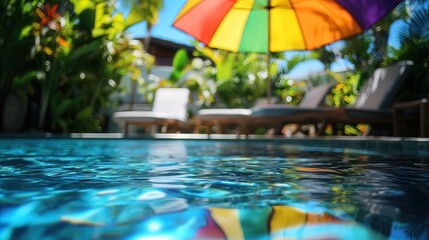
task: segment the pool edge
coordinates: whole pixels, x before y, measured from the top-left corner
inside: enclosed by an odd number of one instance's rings
[[[262,136],[258,135],[243,136],[231,135],[219,135],[215,134],[211,135],[203,134],[132,134],[126,136],[121,133],[78,133],[64,134],[42,133],[21,134],[11,133],[0,133],[0,139],[91,139],[129,139],[179,140],[208,140],[259,141],[281,142],[296,145],[300,145],[329,148],[345,148],[360,149],[368,151],[386,152],[395,156],[408,157],[429,157],[429,138],[402,138],[398,137],[352,136],[329,136],[307,137]]]

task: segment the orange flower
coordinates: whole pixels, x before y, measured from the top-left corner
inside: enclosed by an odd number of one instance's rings
[[[41,27],[48,26],[53,30],[55,30],[59,29],[60,25],[56,20],[61,16],[56,12],[59,4],[55,4],[51,7],[49,3],[46,3],[43,7],[43,5],[36,9],[36,13],[40,19],[40,23]]]
[[[342,83],[338,84],[337,84],[335,88],[338,90],[342,89],[346,86]]]
[[[47,55],[53,55],[54,54],[53,50],[49,47],[44,47],[43,50]]]
[[[57,37],[57,40],[58,44],[64,47],[70,47],[70,43],[63,38],[61,37]]]

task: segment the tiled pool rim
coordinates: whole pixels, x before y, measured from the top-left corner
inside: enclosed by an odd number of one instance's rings
[[[25,138],[38,139],[134,139],[173,140],[199,140],[203,141],[212,140],[239,141],[263,141],[276,142],[285,144],[306,146],[328,148],[349,148],[358,150],[361,149],[367,151],[383,152],[392,155],[400,157],[429,157],[429,138],[410,138],[388,137],[374,137],[370,136],[364,137],[327,136],[319,137],[294,137],[250,136],[246,137],[234,135],[225,135],[187,134],[154,134],[152,135],[138,134],[125,135],[120,133],[83,133],[61,134],[42,133],[32,134],[15,134],[1,133],[0,139],[21,139]]]

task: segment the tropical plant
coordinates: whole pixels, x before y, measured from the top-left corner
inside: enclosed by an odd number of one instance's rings
[[[266,56],[252,53],[225,53],[226,57],[222,62],[216,64],[217,73],[216,84],[216,95],[220,102],[225,104],[229,107],[251,107],[260,98],[265,96],[267,87],[273,88],[266,85],[271,84],[273,80],[267,82],[268,74],[270,74],[276,66],[275,62],[270,64],[270,68],[268,71],[266,64]],[[225,72],[231,72],[231,76],[227,79]]]
[[[306,90],[310,88],[312,84],[307,81],[303,80],[298,82],[289,78],[287,74],[292,70],[299,64],[311,59],[316,59],[319,55],[314,52],[304,53],[306,52],[297,52],[284,59],[281,65],[279,70],[274,75],[273,79],[275,92],[279,99],[279,102],[294,105],[298,104],[304,95]]]
[[[392,53],[392,57],[388,61],[412,60],[414,64],[410,74],[410,78],[408,79],[400,97],[401,100],[412,100],[428,96],[429,92],[429,10],[428,5],[424,5],[424,7],[414,10],[411,15],[408,16],[403,27],[399,29],[399,33],[400,49],[391,49]]]
[[[26,82],[32,86],[28,92],[34,95],[33,100],[39,109],[38,128],[45,131],[84,132],[101,131],[103,116],[101,110],[113,104],[109,96],[120,90],[118,86],[123,76],[128,74],[132,80],[141,80],[141,70],[152,59],[145,52],[141,43],[128,37],[124,32],[130,25],[129,18],[124,18],[122,14],[115,14],[115,2],[80,0],[70,1],[32,1],[9,1],[15,7],[9,18],[15,19],[26,12],[25,22],[21,23],[20,20],[8,21],[15,24],[19,23],[17,43],[12,43],[9,38],[1,47],[5,47],[17,45],[26,50],[21,60],[28,65],[23,66],[17,64],[17,70],[11,74],[14,80],[13,84],[4,84],[14,86],[17,93],[22,91]],[[2,67],[5,62],[2,58]]]
[[[305,92],[307,85],[306,81],[302,81],[298,82],[287,77],[283,77],[283,78],[276,82],[276,95],[280,98],[280,102],[289,104],[293,105],[297,105],[301,100],[305,93]]]
[[[196,49],[195,56],[207,59],[214,64],[213,66],[209,66],[210,71],[206,71],[202,76],[205,74],[205,78],[215,84],[215,91],[214,104],[220,105],[224,105],[228,107],[249,107],[253,105],[256,100],[265,94],[266,90],[266,86],[264,82],[267,76],[266,56],[257,54],[247,53],[234,53],[221,50],[215,50],[196,44]],[[276,68],[276,64],[271,64],[271,69]]]
[[[267,69],[267,55],[262,55],[254,53],[233,53],[225,51],[212,49],[204,46],[195,42],[195,49],[193,61],[190,61],[184,50],[177,52],[173,62],[173,70],[169,79],[159,79],[158,81],[150,82],[141,89],[144,95],[148,97],[149,103],[155,90],[161,86],[173,86],[177,87],[182,86],[189,88],[193,96],[193,102],[197,107],[202,108],[208,107],[214,105],[218,107],[252,107],[258,99],[266,96],[266,82],[269,71],[273,91],[276,99],[281,98],[280,102],[292,104],[298,102],[303,94],[305,88],[299,84],[288,85],[289,82],[286,74],[301,62],[316,57],[312,54],[298,53],[286,60],[283,54],[272,54],[270,57],[270,70]]]
[[[331,65],[333,58],[344,58],[351,62],[354,66],[354,71],[350,71],[344,74],[336,73],[329,70],[325,71],[327,78],[333,80],[337,83],[330,93],[326,96],[326,105],[338,107],[346,107],[354,103],[360,88],[374,69],[380,65],[379,57],[374,57],[381,52],[373,50],[376,48],[374,42],[374,31],[367,31],[364,33],[356,36],[330,45],[329,48],[326,48],[316,51],[319,56],[319,60],[327,67]],[[345,125],[343,126],[335,126],[335,129],[331,126],[327,128],[325,134],[350,135],[361,135],[367,131],[368,125]],[[385,40],[380,40],[378,44],[383,45],[382,42]]]
[[[353,105],[355,101],[359,91],[362,80],[362,73],[358,72],[354,73],[350,73],[346,78],[336,78],[338,84],[332,89],[331,94],[327,96],[327,104],[331,106],[340,107]]]
[[[43,128],[48,107],[52,94],[56,91],[58,80],[60,77],[62,65],[67,64],[66,56],[70,53],[70,43],[62,37],[68,30],[61,23],[61,19],[63,19],[57,11],[59,4],[54,4],[52,5],[48,2],[44,4],[39,4],[35,10],[36,16],[36,22],[32,23],[32,28],[29,34],[33,35],[35,39],[35,43],[32,50],[35,56],[32,58],[36,60],[36,67],[40,69],[44,74],[45,77],[40,81],[41,97],[39,117],[39,128]],[[55,120],[57,114],[52,112],[52,115]]]
[[[146,34],[144,42],[145,51],[149,51],[150,42],[151,38],[151,31],[152,27],[158,20],[158,15],[159,11],[163,8],[163,0],[122,0],[121,2],[124,8],[129,11],[127,22],[128,25],[132,25],[139,22],[144,22],[146,25]],[[138,89],[136,81],[131,81],[131,89],[129,108],[131,111],[134,107],[135,97],[136,92]],[[146,71],[149,75],[151,69],[147,67]]]
[[[146,32],[145,43],[146,51],[150,41],[151,35],[151,30],[154,24],[156,24],[158,20],[158,12],[162,9],[164,4],[162,0],[122,0],[121,2],[125,8],[130,11],[127,20],[127,25],[131,25],[135,24],[139,22],[145,22],[146,26]]]
[[[356,102],[357,96],[362,86],[367,79],[366,75],[369,73],[362,71],[351,71],[344,73],[336,73],[331,71],[327,71],[331,79],[335,79],[336,85],[326,97],[325,104],[329,106],[342,107],[347,107],[352,105]],[[352,125],[336,126],[335,134],[340,135],[361,135],[368,132],[368,124],[359,124],[357,125]],[[333,134],[334,129],[330,126],[324,134]]]
[[[190,61],[188,54],[185,49],[179,49],[176,53],[173,59],[172,64],[172,70],[168,79],[159,79],[161,78],[149,79],[143,84],[139,88],[139,92],[143,95],[145,99],[148,103],[152,103],[154,99],[156,90],[163,87],[183,87],[184,83],[180,81],[184,74],[188,72],[191,66]]]
[[[2,1],[0,4],[0,53],[0,114],[3,114],[4,106],[7,98],[11,92],[19,92],[19,95],[26,98],[26,91],[31,92],[35,90],[31,87],[31,81],[37,76],[42,77],[42,75],[38,75],[36,70],[32,64],[30,57],[31,50],[35,39],[25,34],[32,28],[28,25],[33,21],[33,17],[30,13],[36,8],[36,1],[15,1]],[[3,119],[0,117],[0,131],[3,125],[2,123]]]
[[[323,46],[325,47],[322,47],[313,51],[313,55],[314,53],[316,57],[324,66],[325,70],[327,70],[331,69],[332,64],[334,63],[336,59],[336,55],[335,51],[331,50],[328,50],[327,46]]]

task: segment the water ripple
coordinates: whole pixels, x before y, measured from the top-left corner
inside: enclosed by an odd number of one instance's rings
[[[167,215],[192,229],[204,223],[208,209],[223,208],[233,209],[248,208],[257,211],[273,206],[291,206],[315,212],[327,211],[375,229],[385,221],[390,222],[386,226],[410,225],[427,227],[429,212],[427,205],[429,201],[429,179],[427,159],[403,159],[374,152],[366,152],[349,149],[288,146],[281,143],[202,141],[90,140],[52,140],[35,141],[31,140],[0,141],[0,238],[25,239],[35,232],[34,238],[45,239],[48,233],[60,237],[69,234],[82,239],[102,238],[109,239],[118,239],[130,234],[130,238],[141,236],[144,229],[159,230],[173,226],[174,221],[169,220],[163,225],[157,225]],[[382,235],[391,230],[382,229]]]

